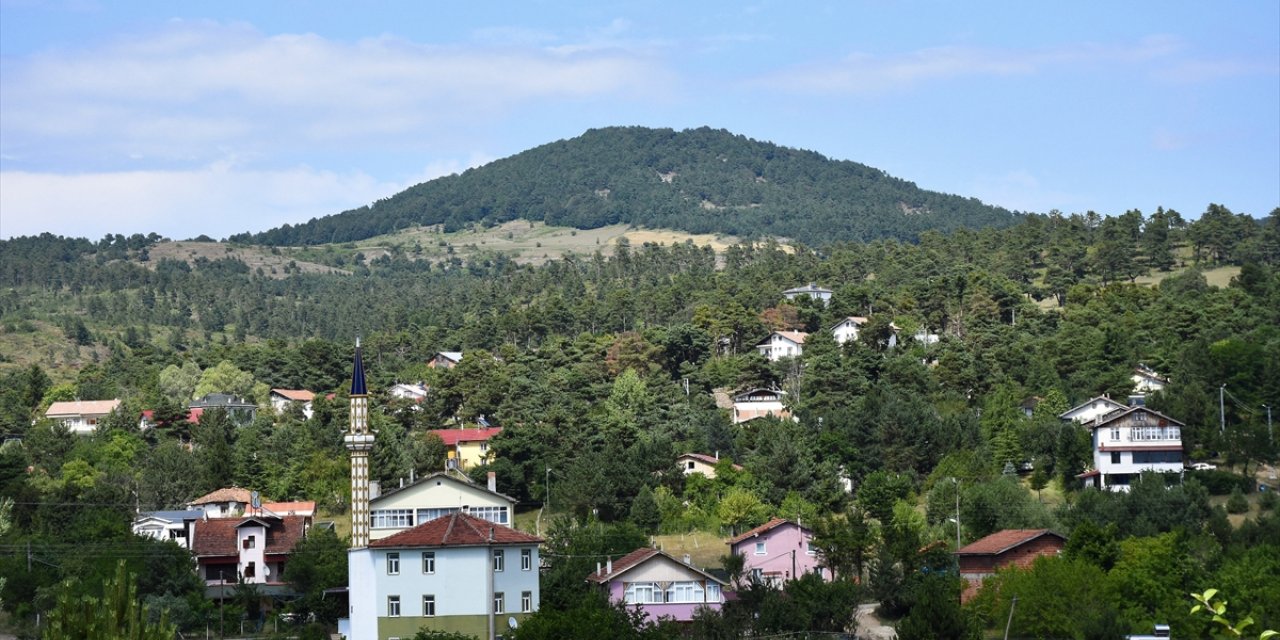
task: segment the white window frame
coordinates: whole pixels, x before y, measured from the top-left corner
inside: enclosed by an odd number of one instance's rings
[[[386,556],[386,563],[387,575],[399,575],[400,571],[400,554],[397,552],[389,552]]]
[[[436,557],[434,551],[426,551],[422,553],[422,570],[423,574],[434,574],[436,571]]]
[[[495,592],[493,605],[495,614],[501,614],[505,613],[505,594],[502,592]]]
[[[532,549],[521,549],[521,571],[528,571],[532,570]]]
[[[666,603],[680,603],[684,604],[693,603],[702,603],[706,601],[705,589],[699,581],[680,581],[671,583],[666,590],[664,599]]]
[[[399,595],[389,595],[387,599],[387,617],[401,617],[401,604]]]
[[[656,583],[650,582],[638,582],[634,583],[627,583],[624,595],[624,600],[626,604],[647,604],[662,603],[663,592]]]
[[[391,529],[406,528],[414,526],[414,509],[382,509],[372,511],[370,517],[372,529]]]
[[[523,591],[521,595],[521,612],[526,613],[532,612],[532,591]]]
[[[423,617],[436,617],[436,605],[435,596],[432,594],[425,594],[423,597]]]
[[[492,564],[494,572],[503,572],[505,567],[505,551],[502,549],[494,549],[492,555]]]
[[[720,585],[709,581],[706,585],[706,602],[711,603],[720,603],[722,600],[722,595]]]
[[[766,542],[762,541],[756,541],[755,546],[754,555],[760,556],[767,555]]]

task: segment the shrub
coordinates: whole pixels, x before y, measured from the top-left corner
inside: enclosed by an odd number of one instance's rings
[[[1274,510],[1280,500],[1277,496],[1276,492],[1272,490],[1268,490],[1259,494],[1257,502],[1261,510]]]
[[[1249,509],[1249,504],[1242,491],[1237,487],[1232,491],[1231,495],[1226,504],[1227,511],[1232,514],[1237,514],[1246,513]]]
[[[1249,478],[1231,473],[1226,470],[1186,470],[1186,479],[1196,479],[1206,488],[1211,495],[1227,495],[1238,489],[1243,492],[1247,492],[1253,487]]]

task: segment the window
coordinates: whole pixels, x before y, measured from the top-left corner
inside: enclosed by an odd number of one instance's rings
[[[720,585],[713,583],[708,583],[706,587],[706,602],[713,603],[717,603],[721,602],[721,594]]]
[[[521,612],[528,613],[532,611],[532,591],[523,591],[521,595]]]
[[[662,592],[654,583],[644,582],[642,583],[628,583],[624,595],[624,599],[627,604],[662,603]]]
[[[402,528],[414,526],[413,517],[414,513],[412,509],[387,509],[385,510],[376,510],[371,512],[371,527],[375,529],[396,528]]]
[[[423,617],[434,617],[436,614],[436,610],[435,595],[423,595]]]
[[[699,582],[674,582],[667,588],[665,601],[669,603],[699,603],[705,601],[705,590]]]
[[[757,542],[755,545],[754,555],[766,555],[766,542]]]
[[[1111,452],[1111,464],[1121,464],[1121,452]]]
[[[387,575],[398,575],[400,570],[400,558],[398,552],[387,553],[386,560]]]
[[[486,453],[488,450],[488,443],[486,442],[481,442],[479,446],[480,450],[482,453]]]
[[[251,535],[246,537],[243,541],[242,548],[245,549],[254,549],[256,545],[256,536]]]
[[[751,577],[753,582],[759,583],[763,582],[763,573],[762,569],[758,568],[753,568],[751,571]]]
[[[459,511],[459,508],[424,508],[417,510],[416,522],[420,524],[442,517],[446,516]]]
[[[247,563],[244,572],[244,577],[251,578],[256,576],[256,564],[253,560]]]
[[[505,551],[500,549],[495,549],[493,552],[493,571],[497,572],[501,572],[504,570],[505,560]]]
[[[425,574],[435,574],[435,552],[422,552],[422,572]]]
[[[498,524],[508,525],[508,511],[507,507],[472,507],[469,511],[470,515]]]
[[[532,569],[532,549],[521,549],[521,571],[528,571]]]
[[[695,468],[695,462],[693,461],[688,461],[687,464],[687,469],[690,470],[694,470]]]
[[[805,541],[806,554],[812,556],[816,555],[816,551],[813,545],[812,541]]]
[[[1138,422],[1147,422],[1147,414],[1144,412],[1139,412],[1134,414],[1134,419]]]
[[[387,601],[387,617],[400,617],[400,597],[397,595],[389,595]]]
[[[1111,430],[1111,440],[1116,441],[1120,440],[1120,429],[1117,427],[1113,427]]]
[[[494,614],[501,614],[505,612],[504,597],[504,593],[500,592],[494,592]]]

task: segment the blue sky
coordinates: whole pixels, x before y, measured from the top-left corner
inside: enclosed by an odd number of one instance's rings
[[[1021,210],[1114,213],[1165,206],[1195,218],[1211,201],[1260,218],[1280,204],[1280,4],[1269,0],[1213,2],[1032,3],[1002,2],[562,2],[462,3],[217,2],[208,3],[0,0],[0,238],[44,232],[98,238],[107,233],[157,232],[175,238],[264,230],[366,204],[410,185],[604,126],[711,127],[871,165],[919,185]]]

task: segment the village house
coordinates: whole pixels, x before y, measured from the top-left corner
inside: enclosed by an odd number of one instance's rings
[[[219,599],[231,596],[239,582],[254,585],[262,596],[286,596],[294,593],[285,580],[285,569],[288,558],[297,543],[304,538],[311,525],[311,517],[305,516],[250,515],[252,516],[202,519],[194,521],[190,548],[196,557],[199,577],[206,582],[206,596]]]
[[[1028,568],[1037,557],[1059,555],[1065,546],[1066,537],[1047,529],[1020,529],[999,531],[956,550],[960,575],[967,583],[961,597],[962,604],[967,602],[976,595],[986,577],[994,575],[999,568],[1011,565]]]
[[[155,511],[139,513],[132,525],[132,530],[135,535],[148,537],[158,540],[171,540],[184,549],[189,549],[195,522],[205,517],[204,511],[199,509]]]
[[[1094,468],[1079,475],[1086,486],[1118,491],[1128,491],[1132,482],[1144,471],[1177,473],[1183,470],[1183,453],[1181,437],[1182,423],[1143,406],[1135,406],[1122,411],[1115,411],[1097,417],[1085,426],[1091,430]]]
[[[1168,379],[1145,365],[1140,364],[1135,367],[1134,372],[1131,378],[1134,382],[1133,393],[1139,395],[1144,395],[1157,392],[1163,390],[1169,383]]]
[[[812,545],[813,533],[809,528],[785,519],[773,518],[768,522],[731,539],[727,542],[732,554],[744,557],[744,574],[755,582],[780,586],[787,581],[811,573],[816,573],[829,580],[829,573],[824,573],[815,549]]]
[[[309,420],[313,414],[312,404],[315,396],[313,392],[306,390],[272,389],[270,393],[270,400],[272,407],[276,414],[280,414],[286,411],[290,406],[297,405],[301,406],[304,417]]]
[[[98,422],[120,406],[122,400],[114,399],[112,400],[84,401],[65,401],[53,402],[45,412],[45,417],[57,421],[66,427],[72,434],[85,435],[93,433],[96,429]]]
[[[459,351],[443,351],[435,353],[426,365],[431,368],[437,368],[450,369],[458,365],[463,357],[463,353]]]
[[[239,397],[228,394],[215,393],[206,395],[201,398],[190,403],[189,407],[198,418],[205,412],[216,409],[224,410],[231,422],[237,425],[245,425],[251,423],[256,415],[257,407],[254,403]]]
[[[781,419],[789,418],[792,414],[784,407],[785,391],[773,389],[761,389],[757,388],[735,395],[733,399],[732,422],[738,424],[754,419],[769,416]]]
[[[621,602],[642,611],[650,622],[662,617],[668,617],[678,622],[690,622],[698,608],[720,609],[724,600],[723,591],[726,583],[706,572],[654,548],[640,548],[614,561],[610,560],[587,577],[587,581],[605,590],[611,602]]]
[[[237,517],[244,514],[254,500],[250,490],[238,487],[230,487],[216,490],[193,500],[186,504],[188,508],[202,511],[205,518]]]
[[[424,384],[419,383],[415,384],[397,383],[388,389],[388,394],[393,397],[403,399],[407,399],[416,402],[420,402],[425,399],[428,391]]]
[[[820,287],[813,283],[810,283],[804,286],[785,290],[783,294],[786,299],[793,301],[799,297],[804,296],[820,302],[825,306],[829,304],[833,294],[831,290]]]
[[[860,316],[849,316],[841,320],[830,329],[836,342],[843,345],[847,342],[857,340],[859,335],[859,329],[868,322],[868,318]]]
[[[678,456],[676,460],[677,465],[685,475],[699,474],[710,479],[716,478],[716,468],[720,463],[719,453],[717,451],[714,457],[698,453],[688,453]],[[742,471],[741,465],[733,464],[733,469]]]
[[[774,331],[765,340],[757,344],[756,347],[760,354],[770,361],[775,361],[790,357],[799,357],[803,351],[803,345],[808,334],[803,332],[793,331]]]
[[[1098,396],[1067,410],[1059,415],[1059,419],[1071,421],[1082,424],[1089,423],[1114,412],[1127,410],[1128,406],[1113,400],[1105,396]]]
[[[490,472],[487,487],[475,484],[461,474],[438,472],[410,482],[405,486],[383,493],[375,482],[371,485],[370,502],[371,525],[370,538],[375,540],[387,537],[437,518],[460,512],[497,524],[509,526],[513,521],[515,499],[496,492],[496,474]]]
[[[493,459],[488,441],[502,431],[502,427],[477,428],[447,429],[432,430],[429,432],[439,437],[446,447],[447,457],[452,468],[463,470],[471,467],[485,464]]]
[[[349,637],[375,639],[410,638],[421,628],[460,633],[486,638],[518,624],[538,609],[540,596],[539,551],[540,538],[460,512],[454,512],[386,537],[370,541],[367,548],[350,551],[350,585],[360,587],[349,589],[351,613]]]

